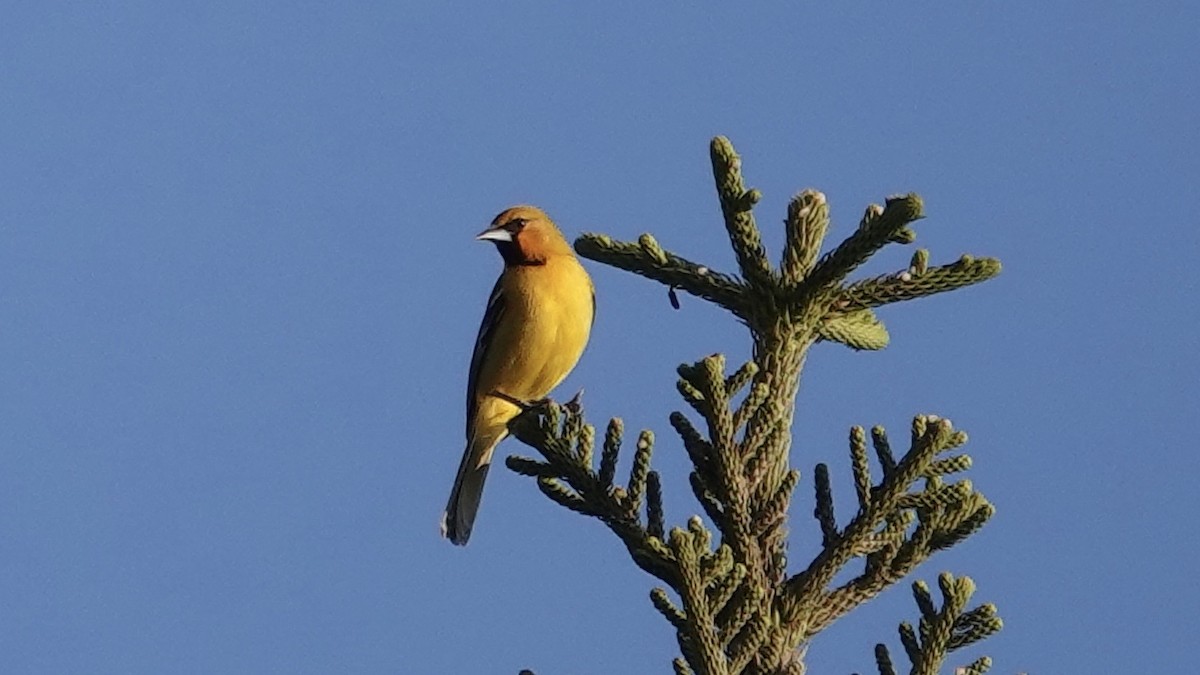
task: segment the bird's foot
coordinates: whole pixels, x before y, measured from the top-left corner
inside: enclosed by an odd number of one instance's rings
[[[493,390],[488,394],[505,401],[519,408],[524,412],[544,406],[553,401],[549,397],[533,400],[526,401],[509,395],[499,390]],[[578,413],[581,408],[581,398],[584,391],[581,389],[567,402],[563,405],[571,412]]]
[[[488,395],[505,401],[520,408],[524,411],[529,409],[533,406],[527,402],[512,396],[498,390],[492,390]]]
[[[509,395],[499,390],[492,390],[489,395],[505,401],[519,408],[524,412],[537,408],[547,403],[550,399],[544,398],[539,400],[527,401]]]

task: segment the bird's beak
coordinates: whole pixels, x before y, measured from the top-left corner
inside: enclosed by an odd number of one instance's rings
[[[506,230],[498,228],[494,229],[489,228],[476,237],[477,240],[487,240],[499,242],[512,242],[513,240],[512,234]]]

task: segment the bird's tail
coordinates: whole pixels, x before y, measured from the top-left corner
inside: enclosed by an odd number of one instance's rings
[[[477,436],[468,443],[459,467],[456,477],[441,523],[441,534],[457,545],[466,545],[471,534],[472,528],[480,503],[494,448],[501,438],[481,438]]]

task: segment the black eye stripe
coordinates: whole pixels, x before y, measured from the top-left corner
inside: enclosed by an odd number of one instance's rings
[[[507,222],[504,229],[514,232],[520,231],[528,222],[528,220],[523,218],[515,218]]]

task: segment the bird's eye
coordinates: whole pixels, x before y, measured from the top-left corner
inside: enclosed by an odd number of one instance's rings
[[[507,223],[506,228],[507,229],[513,232],[517,232],[524,228],[528,222],[528,220],[523,218],[514,218]]]

